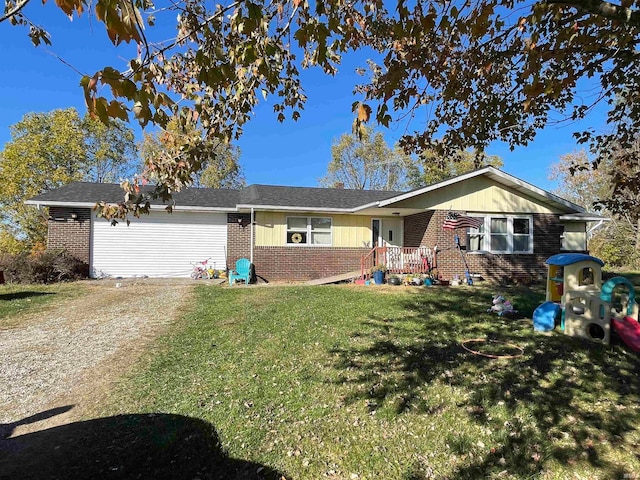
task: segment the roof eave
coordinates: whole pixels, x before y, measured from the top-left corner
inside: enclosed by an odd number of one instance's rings
[[[607,217],[600,216],[595,214],[586,215],[582,214],[578,215],[570,214],[562,215],[558,218],[562,221],[572,221],[576,222],[591,221],[611,221],[611,219]]]
[[[35,200],[32,199],[24,201],[24,205],[34,205],[40,207],[42,206],[47,207],[61,207],[84,208],[93,208],[96,204],[96,202],[67,202],[57,201]]]
[[[47,207],[86,208],[94,208],[98,202],[72,202],[28,200],[24,202],[27,205],[33,205],[39,207],[43,206]],[[176,211],[203,212],[225,212],[229,213],[237,211],[235,207],[213,207],[197,206],[175,205],[171,208]],[[162,210],[167,208],[167,204],[150,204],[150,210]],[[116,205],[116,203],[114,202],[108,204]]]
[[[284,211],[297,211],[301,212],[312,211],[324,212],[347,213],[353,213],[354,209],[320,207],[316,206],[306,206],[302,207],[277,205],[266,205],[238,204],[237,207],[238,210],[248,209],[261,210]]]
[[[373,202],[360,206],[356,207],[351,211],[356,212],[370,208],[373,208],[380,207],[381,201],[375,201],[377,202]]]

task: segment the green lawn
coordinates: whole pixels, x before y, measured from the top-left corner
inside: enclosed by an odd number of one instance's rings
[[[42,310],[49,303],[74,297],[81,294],[83,290],[81,282],[63,283],[51,285],[33,285],[11,284],[0,285],[0,329],[5,328],[9,328],[15,326],[17,321],[17,315],[31,311],[37,312]]]
[[[153,413],[149,418],[171,420],[170,432],[148,441],[167,450],[166,468],[181,467],[176,477],[246,478],[251,476],[294,479],[547,478],[615,478],[640,474],[639,357],[618,343],[605,347],[559,334],[535,335],[530,320],[501,318],[487,313],[493,291],[479,287],[433,288],[324,286],[320,287],[216,288],[201,286],[194,310],[157,344],[131,377],[123,380],[101,414],[106,418],[140,420],[138,414]],[[473,337],[508,342],[525,349],[521,358],[497,361],[466,352],[460,342]],[[542,290],[501,290],[527,318],[543,296]],[[493,354],[517,352],[493,342],[487,346]],[[169,477],[160,460],[152,467],[156,477]],[[193,439],[205,435],[205,442]]]

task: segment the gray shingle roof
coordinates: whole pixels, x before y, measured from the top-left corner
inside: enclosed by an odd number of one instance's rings
[[[74,182],[58,189],[47,192],[30,199],[30,203],[42,203],[43,205],[61,203],[95,203],[99,201],[104,201],[110,203],[115,203],[123,201],[124,193],[121,187],[117,184],[78,182]],[[177,206],[234,208],[238,202],[240,192],[236,190],[202,188],[204,189],[186,189],[173,195]],[[158,199],[150,203],[157,205],[163,205],[162,201]],[[143,188],[150,190],[151,186]]]
[[[240,204],[244,205],[267,206],[281,206],[311,208],[334,208],[349,209],[361,206],[397,195],[400,192],[386,191],[360,190],[325,188],[252,185],[241,191]]]
[[[176,206],[191,207],[228,208],[233,209],[238,205],[308,208],[312,209],[350,209],[395,196],[400,192],[302,187],[270,186],[265,185],[252,185],[240,190],[201,188],[186,189],[174,195]],[[118,184],[75,182],[31,198],[29,203],[53,204],[68,203],[94,203],[101,201],[116,203],[123,200],[123,191]],[[155,200],[152,204],[161,205],[162,200]]]

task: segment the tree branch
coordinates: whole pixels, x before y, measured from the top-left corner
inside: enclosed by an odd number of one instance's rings
[[[640,10],[634,10],[630,8],[614,4],[604,0],[544,0],[548,5],[557,4],[573,7],[591,14],[601,16],[608,19],[617,20],[626,24],[638,27],[640,26]]]
[[[31,0],[23,0],[17,4],[13,9],[6,13],[1,17],[0,18],[0,23],[14,16],[20,12],[29,2]]]

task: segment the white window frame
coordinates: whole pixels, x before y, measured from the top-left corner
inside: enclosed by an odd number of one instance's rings
[[[533,254],[534,246],[533,219],[532,215],[489,214],[477,214],[469,213],[468,217],[482,218],[484,221],[484,233],[479,233],[477,229],[467,228],[467,242],[468,244],[467,253],[474,254],[490,253],[503,254]],[[505,250],[491,250],[491,244],[492,233],[491,230],[491,223],[492,219],[503,219],[505,217],[507,221],[507,230],[506,235],[507,245]],[[526,234],[514,234],[514,220],[523,219],[528,220],[529,224],[528,245],[527,251],[514,251],[514,237],[523,236]],[[480,249],[478,250],[470,250],[470,236],[475,234],[482,235]]]
[[[315,215],[311,216],[303,215],[292,215],[286,217],[285,224],[285,245],[295,247],[331,247],[333,244],[333,221],[332,217],[319,216]],[[312,219],[322,219],[330,221],[330,227],[326,230],[315,230],[315,232],[330,232],[330,242],[326,244],[314,244],[310,242],[314,231],[311,226]],[[304,243],[288,243],[288,235],[292,232],[305,232],[307,242]],[[289,229],[288,227],[290,218],[306,219],[306,229]]]

